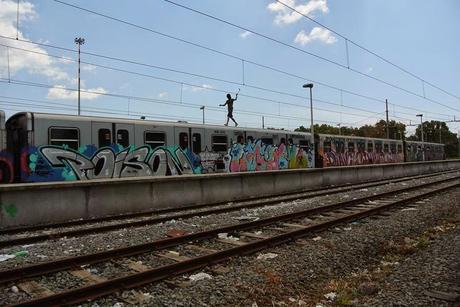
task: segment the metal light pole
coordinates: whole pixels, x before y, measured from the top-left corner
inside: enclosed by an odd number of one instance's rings
[[[422,156],[424,162],[425,160],[425,147],[423,143],[424,143],[423,126],[423,114],[417,114],[416,116],[421,118],[421,133],[422,149]]]
[[[200,109],[201,111],[202,109],[202,122],[204,126],[205,123],[205,106],[201,106]]]
[[[85,39],[80,37],[79,38],[75,38],[74,41],[78,46],[78,115],[80,115],[80,47],[85,43]]]
[[[315,167],[315,150],[314,133],[313,108],[312,93],[313,83],[303,84],[303,88],[309,88],[310,90],[310,119],[311,117],[310,128],[311,137],[310,141],[312,148],[312,165],[314,169]]]
[[[338,124],[337,125],[339,129],[339,134],[341,137],[341,124],[340,123]]]
[[[442,141],[442,125],[440,121],[438,126],[439,128],[439,142],[441,145]]]

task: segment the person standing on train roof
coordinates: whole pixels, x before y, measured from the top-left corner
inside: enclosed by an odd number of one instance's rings
[[[239,126],[238,125],[238,124],[233,117],[233,105],[234,101],[236,101],[238,97],[238,92],[235,96],[235,99],[232,98],[230,94],[227,94],[227,102],[226,100],[225,104],[221,104],[218,106],[226,106],[227,104],[228,111],[226,124],[223,125],[228,126],[229,119],[230,119],[235,123],[235,127]]]

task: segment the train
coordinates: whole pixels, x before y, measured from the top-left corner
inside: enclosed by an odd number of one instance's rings
[[[28,112],[17,113],[5,120],[5,113],[0,111],[0,178],[2,183],[37,182],[117,178],[144,176],[160,176],[230,172],[242,172],[319,167],[330,167],[445,159],[443,144],[337,135],[314,134],[315,147],[311,145],[311,133],[272,129],[263,129],[174,122],[139,119],[131,119]]]

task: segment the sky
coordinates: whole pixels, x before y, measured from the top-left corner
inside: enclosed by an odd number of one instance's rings
[[[166,1],[162,0],[61,0],[18,0],[6,0],[0,0],[0,107],[9,116],[20,111],[29,111],[77,114],[77,46],[73,39],[83,37],[86,43],[81,46],[81,114],[133,118],[144,116],[148,119],[201,122],[204,109],[206,123],[222,125],[226,119],[226,109],[218,106],[226,101],[226,93],[234,94],[240,90],[234,113],[236,120],[244,127],[269,127],[291,129],[310,124],[309,92],[301,86],[306,83],[313,83],[314,123],[347,126],[372,124],[385,117],[385,98],[389,103],[389,118],[409,124],[408,136],[413,132],[420,121],[416,114],[423,113],[423,120],[460,120],[460,41],[457,36],[460,25],[460,2],[456,0],[347,0],[231,0]],[[460,127],[458,123],[447,123],[453,132],[457,132]],[[280,2],[296,9],[301,15],[284,6]],[[386,61],[396,64],[408,72],[402,71]],[[382,60],[366,50],[373,52],[386,60]],[[315,23],[304,16],[312,18],[320,24]]]

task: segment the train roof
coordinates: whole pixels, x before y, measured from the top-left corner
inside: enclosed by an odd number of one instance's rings
[[[24,115],[31,118],[33,117],[36,119],[40,118],[45,119],[68,120],[89,121],[87,122],[93,121],[129,124],[144,125],[148,124],[155,125],[155,124],[170,127],[178,127],[207,128],[219,130],[240,131],[266,133],[285,134],[303,136],[310,136],[310,132],[300,132],[288,130],[276,129],[271,129],[267,128],[263,129],[259,128],[237,127],[218,125],[200,124],[177,121],[175,122],[169,121],[134,119],[111,117],[89,116],[86,115],[82,116],[66,114],[43,113],[35,112],[21,112],[13,115],[10,118]],[[335,138],[369,140],[369,139],[387,142],[402,142],[401,140],[378,138],[355,136],[336,135],[326,134],[318,134],[321,136]],[[444,144],[427,142],[423,143],[430,145],[444,146]],[[2,116],[3,114],[3,126],[4,124],[5,113],[0,110],[0,126]],[[417,141],[407,141],[407,143],[417,144],[423,142]]]
[[[82,116],[64,114],[44,113],[32,112],[20,112],[22,113],[17,113],[10,117],[10,118],[24,115],[28,117],[32,117],[35,119],[48,119],[76,121],[88,122],[95,121],[125,124],[146,125],[159,125],[169,127],[180,127],[205,128],[219,130],[256,132],[265,133],[286,134],[293,135],[306,136],[310,134],[308,133],[288,130],[264,128],[266,129],[256,128],[251,128],[238,126],[238,127],[218,125],[200,124],[177,121],[165,121],[144,119],[135,119],[111,117],[89,116],[86,115]]]

